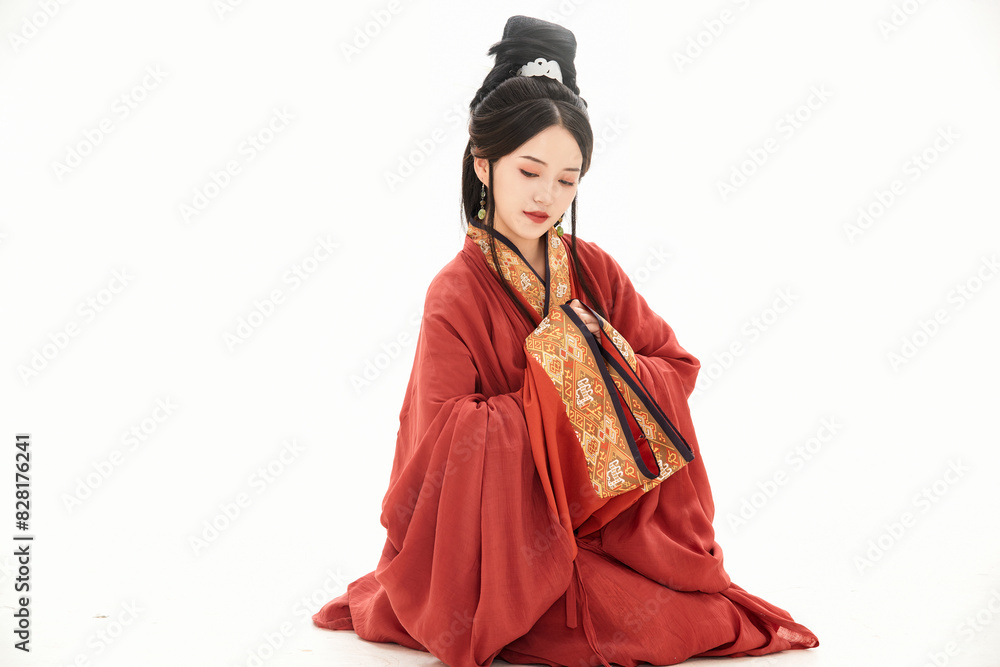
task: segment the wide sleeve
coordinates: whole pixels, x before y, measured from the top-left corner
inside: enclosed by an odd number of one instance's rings
[[[694,455],[693,460],[622,513],[617,520],[602,529],[603,548],[608,552],[637,571],[676,590],[720,591],[729,586],[730,580],[724,569],[722,548],[716,540],[713,524],[715,507],[708,476],[691,417],[688,400],[694,389],[701,362],[682,347],[672,327],[651,308],[616,261],[594,243],[584,245],[588,270],[604,299],[609,322],[628,342],[635,354],[638,374],[646,389],[689,445]]]
[[[492,342],[476,308],[437,304],[429,293],[416,346],[414,363],[402,410],[390,485],[382,505],[382,521],[388,531],[385,552],[377,577],[402,628],[422,646],[452,667],[487,665],[505,645],[529,631],[533,624],[566,591],[572,576],[573,543],[559,528],[559,520],[548,506],[533,463],[519,386],[504,393],[490,393],[488,388],[499,374],[490,365]]]
[[[672,327],[650,307],[646,300],[635,288],[629,277],[612,257],[602,251],[604,261],[599,263],[603,274],[603,282],[610,294],[610,322],[630,344],[639,360],[639,373],[644,382],[654,376],[657,383],[665,385],[676,399],[686,401],[694,390],[696,378],[700,368],[700,362],[680,345]]]

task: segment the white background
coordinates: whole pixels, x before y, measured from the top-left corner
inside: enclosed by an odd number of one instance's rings
[[[8,0],[0,8],[0,418],[4,547],[0,549],[1,663],[21,665],[254,665],[386,665],[439,665],[430,655],[313,627],[308,615],[376,565],[386,535],[378,520],[427,283],[462,247],[458,185],[468,103],[492,64],[485,54],[511,14],[530,14],[569,26],[577,36],[579,83],[600,142],[579,194],[579,235],[611,252],[704,368],[692,411],[716,500],[716,529],[732,581],[790,612],[820,637],[821,647],[738,662],[756,665],[995,665],[1000,655],[1000,537],[998,533],[997,337],[1000,296],[997,182],[1000,178],[1000,6],[990,1],[705,2],[261,2],[223,3],[49,2]],[[31,433],[31,654],[12,649],[14,435]],[[252,314],[276,289],[282,298],[267,318]],[[240,168],[222,188],[210,186],[230,160]],[[238,345],[226,344],[242,320],[256,323]],[[181,209],[207,190],[211,196],[187,220]],[[727,197],[718,189],[742,170],[747,176]],[[285,279],[295,266],[312,270],[300,284]],[[242,494],[249,500],[234,519],[224,516]],[[858,227],[859,206],[878,213]],[[250,158],[249,137],[266,141]]]

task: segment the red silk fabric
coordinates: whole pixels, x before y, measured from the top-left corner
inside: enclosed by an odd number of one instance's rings
[[[622,664],[674,664],[693,656],[754,655],[818,646],[817,637],[782,609],[752,595],[730,581],[712,525],[714,504],[687,405],[700,364],[679,345],[670,326],[651,309],[614,260],[593,242],[575,241],[579,259],[609,321],[635,351],[638,374],[647,390],[694,451],[694,459],[651,490],[615,508],[616,495],[573,533],[570,494],[563,487],[564,505],[556,501],[560,486],[550,470],[538,470],[531,443],[557,434],[546,432],[526,369],[525,340],[541,319],[529,323],[497,282],[479,246],[467,236],[462,251],[435,276],[428,288],[412,371],[404,398],[392,469],[380,516],[388,534],[377,569],[357,580],[313,616],[314,625],[333,630],[353,630],[363,639],[427,650],[452,667],[487,666],[497,657],[511,662],[556,665]],[[572,295],[592,306],[581,291],[574,273]]]

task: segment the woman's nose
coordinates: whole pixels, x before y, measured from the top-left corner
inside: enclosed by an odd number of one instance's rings
[[[553,199],[552,195],[551,186],[547,187],[543,185],[536,190],[535,201],[543,205],[547,205],[551,203]]]

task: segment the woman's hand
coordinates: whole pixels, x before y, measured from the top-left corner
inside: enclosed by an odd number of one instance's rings
[[[579,300],[574,298],[568,304],[580,318],[590,331],[595,334],[599,333],[601,329],[600,324],[594,316]]]

